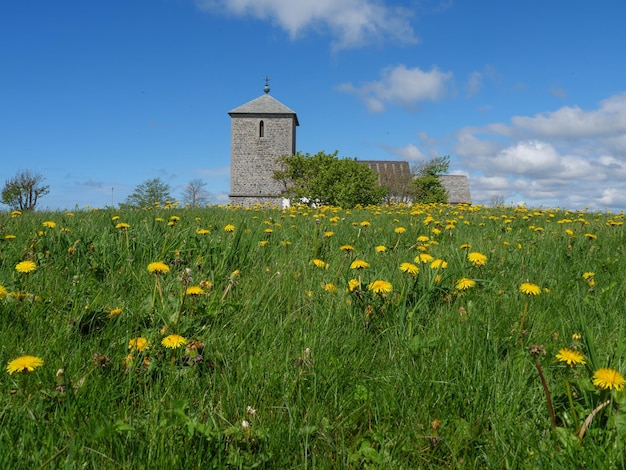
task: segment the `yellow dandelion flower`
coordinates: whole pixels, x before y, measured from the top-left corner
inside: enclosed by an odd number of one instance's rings
[[[15,210],[11,212],[11,217],[14,218],[18,217],[22,215],[22,212],[18,210]]]
[[[432,261],[430,265],[431,269],[445,269],[448,267],[448,263],[445,260],[441,259],[436,259]]]
[[[16,236],[12,234],[9,234],[5,235],[4,239],[7,240],[12,240],[16,239]]]
[[[0,285],[0,300],[2,300],[6,298],[8,293],[7,289],[4,286]]]
[[[460,244],[460,249],[468,250],[471,249],[471,245],[466,243],[461,245]]]
[[[589,240],[594,240],[598,237],[595,235],[590,233],[586,233],[584,236]]]
[[[29,355],[25,355],[12,360],[8,363],[6,368],[7,372],[11,375],[16,372],[31,372],[45,363],[41,358],[34,356]]]
[[[159,222],[164,222],[164,219],[160,217],[158,217],[154,219],[156,220],[154,221]]]
[[[115,221],[119,220],[120,217],[118,215],[114,215],[116,216],[111,217],[111,220],[115,222]]]
[[[258,242],[258,245],[262,247],[267,245],[269,242],[266,240],[262,240]]]
[[[205,293],[203,289],[199,286],[188,286],[185,291],[186,295],[197,296],[203,295]]]
[[[381,295],[392,292],[393,288],[392,284],[390,282],[382,280],[376,280],[368,285],[368,290],[372,291],[377,294]]]
[[[417,239],[418,242],[423,243],[427,242],[429,239],[429,237],[424,235],[420,235],[422,236],[418,236]]]
[[[401,226],[397,227],[396,227],[394,231],[399,234],[404,233],[406,232],[406,228]]]
[[[199,235],[206,235],[210,233],[210,231],[206,229],[200,228],[202,229],[197,229],[196,232]]]
[[[531,295],[535,296],[540,294],[541,293],[541,289],[538,285],[531,283],[527,282],[520,284],[519,290],[523,293],[530,296]]]
[[[332,237],[334,234],[334,232],[330,231],[326,231],[323,236],[327,238]]]
[[[367,262],[363,260],[357,259],[352,262],[350,266],[350,269],[360,269],[369,268],[370,264]]]
[[[593,272],[586,272],[581,276],[586,280],[588,280],[594,277],[595,273]]]
[[[348,290],[349,292],[353,292],[358,289],[360,289],[361,283],[359,280],[355,279],[350,279],[348,282]]]
[[[487,260],[487,256],[484,255],[478,252],[470,252],[467,256],[468,261],[470,261],[474,266],[478,267],[483,266],[486,264]]]
[[[147,269],[150,273],[157,274],[163,274],[168,273],[170,269],[169,266],[164,263],[160,261],[156,262],[149,263]]]
[[[235,226],[231,224],[226,224],[228,225],[224,226],[224,231],[225,231],[230,233],[235,231]]]
[[[387,249],[387,247],[383,245],[379,245],[375,247],[376,252],[381,253],[386,251]]]
[[[273,233],[273,229],[269,228],[266,228],[264,231],[264,233],[268,234],[272,234]]]
[[[48,228],[52,229],[56,227],[56,223],[53,221],[45,221],[41,224],[46,228]]]
[[[27,260],[25,261],[20,262],[15,266],[15,270],[21,273],[30,273],[36,270],[37,266],[36,265],[33,261]]]
[[[213,286],[213,282],[209,280],[203,280],[199,282],[199,287],[204,290],[207,291],[211,290]]]
[[[399,265],[399,269],[403,272],[413,276],[417,275],[419,272],[419,268],[415,264],[408,262],[404,262]]]
[[[319,268],[328,268],[329,264],[320,259],[314,259],[313,262],[314,265]]]
[[[578,364],[584,365],[586,362],[584,356],[581,352],[573,350],[567,348],[563,348],[555,355],[556,359],[560,362],[565,362],[569,366],[574,366]]]
[[[339,292],[336,286],[334,284],[330,283],[327,283],[323,285],[323,289],[328,292],[333,293]]]
[[[439,235],[441,234],[441,230],[437,229],[438,228],[434,228],[433,227],[432,232],[434,235]]]
[[[372,224],[368,221],[362,221],[360,224],[360,226],[365,227],[367,227],[371,225]]]
[[[161,344],[165,347],[171,349],[176,349],[186,344],[187,340],[183,337],[177,334],[171,334],[162,339]]]
[[[429,254],[425,253],[420,253],[419,255],[415,257],[414,261],[417,263],[424,263],[422,264],[430,263],[434,261],[434,257]]]
[[[110,318],[114,317],[122,313],[122,308],[114,308],[116,309],[112,309],[108,314],[107,317]]]
[[[592,383],[597,387],[604,390],[613,390],[620,391],[624,390],[624,386],[626,382],[623,376],[616,370],[609,368],[601,368],[594,372],[592,379]]]
[[[352,245],[348,245],[342,245],[340,248],[340,250],[347,252],[354,252],[355,250],[355,249]]]
[[[115,228],[118,229],[124,230],[130,228],[130,225],[127,223],[122,222],[117,224],[116,224]]]
[[[456,284],[456,289],[461,290],[467,290],[471,288],[475,287],[476,283],[474,280],[466,278],[461,278]]]
[[[144,337],[138,337],[130,340],[128,344],[128,349],[133,350],[135,350],[141,352],[145,350],[149,347],[150,344],[148,340]]]

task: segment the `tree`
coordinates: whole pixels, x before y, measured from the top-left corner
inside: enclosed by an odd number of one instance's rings
[[[183,202],[193,207],[198,207],[204,205],[208,203],[210,197],[210,193],[205,189],[206,183],[199,179],[194,179],[189,182],[183,189]]]
[[[10,206],[12,210],[29,211],[34,209],[40,197],[47,195],[49,192],[49,185],[43,185],[44,177],[40,174],[28,170],[24,170],[19,172],[13,177],[6,181],[1,194],[1,202],[6,205]]]
[[[135,192],[128,196],[123,206],[134,208],[149,208],[157,205],[161,206],[166,204],[166,201],[171,200],[170,191],[170,186],[157,177],[153,179],[147,180],[140,184],[135,188]]]
[[[388,191],[379,184],[377,174],[366,165],[358,162],[352,158],[341,159],[337,157],[337,151],[331,154],[321,151],[314,155],[297,152],[295,155],[280,157],[277,162],[282,165],[282,170],[274,171],[274,178],[282,182],[285,188],[283,194],[296,204],[307,200],[310,204],[339,206],[345,208],[349,208],[359,205],[380,204]]]
[[[427,162],[422,163],[414,170],[415,176],[413,179],[413,202],[418,203],[448,203],[448,196],[446,190],[441,181],[440,176],[448,171],[449,167],[449,156],[437,157]]]
[[[408,162],[401,162],[402,164],[406,164],[406,171],[399,171],[381,172],[379,180],[382,186],[387,188],[388,192],[385,198],[385,203],[408,203],[412,200],[413,182],[413,175],[409,168]],[[399,168],[404,169],[404,167]]]

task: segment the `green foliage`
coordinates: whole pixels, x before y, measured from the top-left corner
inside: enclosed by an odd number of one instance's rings
[[[1,194],[1,202],[14,210],[27,211],[34,209],[40,197],[47,195],[49,192],[49,185],[43,185],[44,178],[41,174],[32,172],[28,170],[24,170],[19,172],[13,177],[6,181]]]
[[[300,203],[306,201],[311,204],[350,208],[360,205],[380,204],[388,190],[378,184],[378,177],[376,173],[364,164],[358,163],[356,159],[341,159],[337,157],[338,151],[328,154],[322,151],[314,155],[298,153],[280,158],[278,162],[282,165],[283,170],[275,172],[274,178],[282,181],[285,187],[285,195],[294,203]]]
[[[158,178],[147,180],[137,186],[132,194],[127,197],[125,203],[121,204],[121,208],[148,208],[167,205],[167,202],[171,199],[170,190],[170,185]]]
[[[144,468],[232,468],[625,468],[626,392],[599,390],[590,379],[598,367],[626,372],[626,318],[624,314],[626,249],[623,214],[433,204],[340,209],[335,207],[250,210],[227,208],[80,211],[72,213],[32,211],[16,217],[0,212],[0,333],[3,339],[0,372],[0,390],[4,399],[0,412],[0,467],[5,468]],[[30,373],[6,373],[7,362],[23,355],[39,356],[45,363]],[[539,344],[537,357],[553,399],[557,427],[553,429],[530,346]],[[564,347],[582,352],[587,363],[570,367],[555,358]],[[165,349],[162,339],[173,332],[188,340],[178,349]],[[155,260],[167,264],[169,272],[157,275],[146,269]],[[526,281],[540,286],[538,295],[526,295],[518,288]],[[32,273],[17,272],[16,264],[31,259],[37,266]],[[370,287],[377,279],[389,282],[391,291],[374,292]],[[141,336],[150,343],[144,351],[133,350],[132,341]],[[469,252],[480,252],[488,259],[480,266],[470,261]],[[455,286],[462,277],[477,283],[464,291]],[[400,269],[401,263],[415,263],[418,273]],[[351,268],[355,260],[367,261],[369,268]],[[202,287],[203,293],[187,293],[187,287]],[[422,254],[447,262],[436,264]]]
[[[448,197],[445,189],[439,177],[447,172],[449,168],[449,156],[444,156],[435,158],[418,166],[415,172],[416,176],[413,180],[413,201],[419,203],[448,203]]]

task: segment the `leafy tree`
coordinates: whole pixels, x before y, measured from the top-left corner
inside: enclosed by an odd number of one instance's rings
[[[321,151],[314,155],[298,153],[294,155],[281,157],[277,160],[282,166],[282,170],[274,171],[274,178],[282,182],[285,189],[283,194],[293,202],[298,203],[307,200],[310,204],[339,206],[345,208],[349,208],[359,205],[377,204],[381,203],[388,190],[379,184],[377,174],[366,165],[358,162],[352,158],[341,159],[337,157],[337,151],[331,154]]]
[[[189,182],[183,189],[183,202],[193,207],[197,207],[205,205],[209,202],[210,194],[205,188],[207,184],[200,179],[194,179]]]
[[[446,190],[441,181],[440,176],[448,171],[449,167],[449,156],[437,157],[427,162],[422,163],[414,170],[415,176],[413,179],[413,202],[420,203],[448,203],[448,196]]]
[[[43,185],[44,177],[40,174],[28,170],[24,170],[19,172],[13,177],[6,181],[1,194],[1,202],[6,205],[10,206],[14,210],[28,211],[34,209],[40,197],[47,195],[49,192],[49,185]]]
[[[148,208],[153,207],[156,205],[164,205],[171,199],[170,190],[170,185],[164,182],[159,177],[153,179],[147,180],[137,186],[132,194],[128,196],[124,204],[121,204],[122,207],[141,208]]]

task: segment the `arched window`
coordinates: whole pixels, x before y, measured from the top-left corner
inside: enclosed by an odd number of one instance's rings
[[[264,122],[262,119],[259,124],[259,136],[260,138],[264,137]]]

